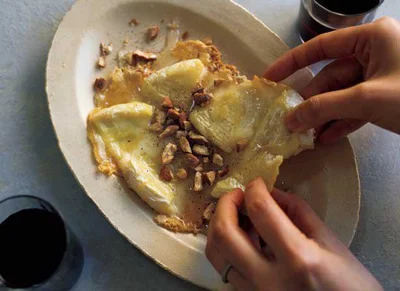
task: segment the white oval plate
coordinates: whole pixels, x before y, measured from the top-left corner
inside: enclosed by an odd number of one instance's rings
[[[100,42],[114,42],[114,57],[126,37],[129,41],[129,48],[160,50],[164,44],[167,23],[176,17],[180,20],[182,31],[188,30],[191,38],[198,39],[210,36],[223,54],[224,60],[235,65],[248,76],[255,74],[260,75],[270,63],[287,50],[287,46],[261,22],[243,8],[228,0],[204,0],[200,1],[166,0],[143,1],[137,0],[81,0],[76,3],[61,23],[54,38],[47,65],[47,90],[50,112],[61,150],[73,173],[88,195],[114,227],[133,244],[159,264],[176,275],[198,285],[212,289],[221,289],[223,285],[218,274],[214,271],[204,255],[205,237],[201,235],[174,234],[159,227],[152,221],[153,212],[132,192],[127,189],[123,181],[97,173],[86,134],[86,118],[93,106],[93,96],[92,85],[95,78],[108,73],[115,66],[115,62],[109,62],[107,68],[100,73],[95,67]],[[306,198],[321,217],[340,237],[344,243],[349,244],[353,237],[358,220],[359,202],[359,188],[358,175],[353,153],[348,139],[332,147],[320,147],[292,159],[283,167],[280,179],[289,188]],[[156,24],[161,26],[161,34],[149,47],[143,35],[148,27]],[[309,71],[302,71],[293,78],[294,84],[305,84],[313,77]],[[139,19],[140,25],[133,27],[127,24],[133,18]],[[165,24],[159,23],[164,18]]]

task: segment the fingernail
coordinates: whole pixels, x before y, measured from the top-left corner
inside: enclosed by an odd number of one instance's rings
[[[298,119],[298,118],[295,110],[287,115],[284,121],[287,128],[291,131],[299,131],[302,129],[303,125]]]

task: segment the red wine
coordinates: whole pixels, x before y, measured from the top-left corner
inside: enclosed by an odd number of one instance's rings
[[[367,12],[373,9],[378,6],[381,2],[381,0],[311,0],[316,2],[322,6],[330,11],[346,15],[354,15]],[[298,23],[299,33],[303,41],[307,41],[320,34],[333,31],[336,28],[327,26],[316,16],[312,15],[305,6],[308,5],[302,0],[301,2]],[[314,2],[309,5],[316,5]]]
[[[342,14],[351,15],[357,14],[364,13],[376,7],[380,2],[379,0],[323,0],[316,0],[317,3],[329,10],[335,12]]]
[[[66,249],[67,242],[65,226],[62,220],[57,214],[41,209],[25,209],[11,215],[0,224],[0,275],[8,286],[14,288],[27,288],[46,281],[56,271],[62,260]]]

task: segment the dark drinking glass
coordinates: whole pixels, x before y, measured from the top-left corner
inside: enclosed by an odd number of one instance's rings
[[[375,13],[378,7],[382,4],[384,0],[301,0],[298,22],[298,27],[300,38],[305,42],[320,34],[338,29],[362,24],[370,22],[374,19]]]
[[[83,251],[77,238],[56,210],[47,202],[39,198],[31,196],[16,196],[0,201],[0,290],[13,290],[17,289],[30,290],[56,291],[69,290],[75,283],[79,277],[83,264]]]

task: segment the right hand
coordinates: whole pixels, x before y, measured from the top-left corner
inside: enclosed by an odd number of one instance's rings
[[[369,122],[394,132],[400,134],[400,62],[400,21],[386,17],[369,24],[339,30],[321,35],[289,51],[270,66],[263,77],[274,81],[279,82],[298,70],[319,61],[327,59],[337,59],[327,66],[309,83],[301,93],[306,100],[286,116],[285,123],[290,131],[303,131],[313,128],[319,129],[321,142],[326,143],[334,142],[359,128]],[[325,131],[321,130],[325,124]],[[328,122],[330,126],[326,129]]]

